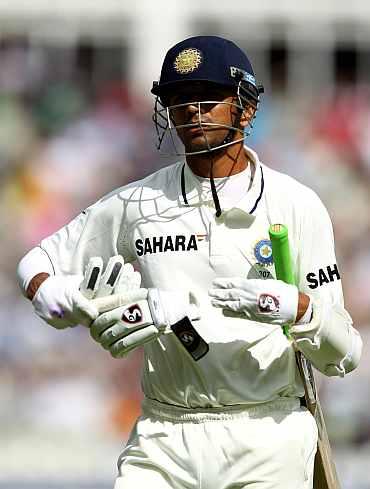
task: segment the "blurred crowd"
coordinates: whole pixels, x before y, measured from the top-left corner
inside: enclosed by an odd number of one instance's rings
[[[0,231],[1,239],[0,272],[0,478],[40,477],[53,478],[60,472],[91,477],[114,476],[114,462],[139,410],[141,397],[139,372],[141,360],[140,351],[121,361],[114,360],[94,344],[83,327],[60,332],[42,323],[33,315],[31,306],[21,295],[15,280],[15,271],[18,260],[29,249],[107,192],[167,164],[155,151],[149,98],[138,98],[127,84],[112,78],[95,85],[78,69],[66,75],[56,65],[64,60],[53,60],[52,67],[42,56],[16,44],[0,46]],[[319,378],[321,396],[346,489],[370,489],[370,480],[365,462],[355,466],[347,461],[354,453],[356,461],[369,458],[370,447],[370,237],[370,87],[337,86],[307,98],[293,97],[279,92],[267,94],[262,101],[249,142],[267,165],[287,173],[316,190],[329,210],[334,226],[339,267],[342,274],[346,305],[364,338],[364,354],[361,366],[345,379]]]

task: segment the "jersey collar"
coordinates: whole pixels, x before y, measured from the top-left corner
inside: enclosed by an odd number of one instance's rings
[[[250,148],[244,145],[244,149],[249,158],[251,166],[251,183],[244,196],[232,209],[223,207],[221,202],[223,213],[232,213],[240,211],[247,214],[255,215],[264,193],[264,178],[263,169],[257,154]],[[181,168],[180,177],[180,196],[181,204],[185,206],[194,207],[204,205],[210,202],[210,194],[202,195],[201,185],[185,162]]]

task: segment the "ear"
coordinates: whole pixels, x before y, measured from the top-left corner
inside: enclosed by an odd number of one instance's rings
[[[250,104],[248,104],[244,109],[240,120],[240,124],[242,128],[244,128],[248,126],[250,124],[254,117],[256,110],[257,109]]]

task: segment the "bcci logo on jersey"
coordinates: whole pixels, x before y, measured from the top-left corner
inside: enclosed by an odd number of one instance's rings
[[[258,264],[264,266],[269,266],[273,264],[273,260],[272,249],[271,241],[267,239],[261,239],[255,244],[254,249],[254,255],[256,259]]]

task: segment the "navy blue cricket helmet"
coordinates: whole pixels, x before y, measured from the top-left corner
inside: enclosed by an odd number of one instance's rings
[[[151,92],[161,98],[177,89],[181,84],[198,81],[212,83],[226,87],[238,89],[242,81],[244,94],[257,103],[259,96],[263,91],[263,87],[256,84],[255,75],[251,64],[246,54],[232,41],[216,36],[197,36],[183,40],[171,48],[167,53],[164,60],[159,81],[154,82]]]
[[[184,155],[193,155],[213,152],[244,141],[249,134],[258,110],[260,95],[263,91],[262,85],[257,85],[252,66],[246,54],[232,41],[216,36],[197,36],[183,40],[171,48],[167,53],[164,60],[159,81],[155,81],[151,91],[156,96],[154,108],[153,119],[157,135],[157,148],[161,151],[172,148],[169,154]],[[181,92],[181,87],[202,82],[228,88],[235,89],[235,96],[232,101],[219,101],[235,108],[232,122],[228,125],[202,121],[200,113],[215,101],[204,100],[198,101],[188,100],[187,102],[173,105],[170,104],[170,95]],[[191,127],[203,129],[204,144],[196,149],[178,147],[178,130]],[[174,115],[182,106],[196,105],[198,114],[197,121],[193,117],[191,121],[176,126]],[[207,126],[218,127],[222,129],[230,129],[221,143],[211,144],[208,139],[206,130]],[[251,106],[254,110],[247,127],[240,124],[243,111]]]

